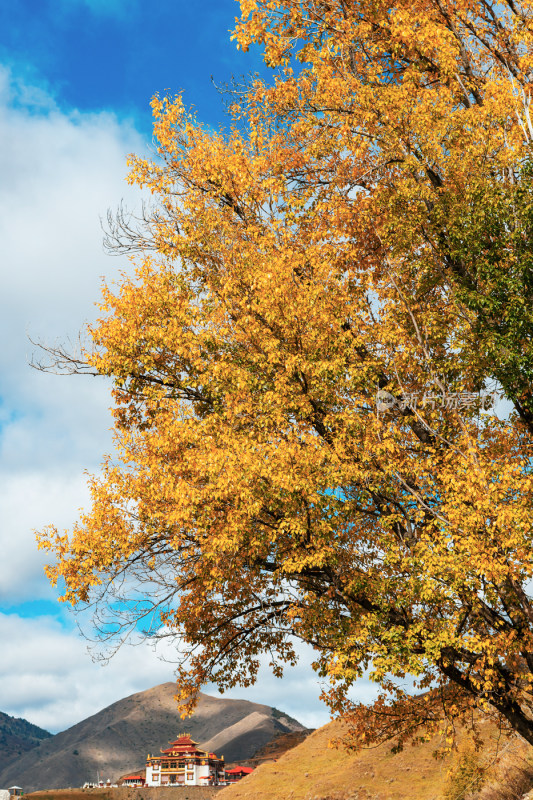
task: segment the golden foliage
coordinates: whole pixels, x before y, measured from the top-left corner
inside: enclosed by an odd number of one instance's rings
[[[445,739],[453,736],[454,719],[471,717],[474,706],[499,715],[533,742],[529,711],[533,678],[533,609],[526,588],[533,575],[531,440],[533,421],[531,382],[529,103],[532,4],[483,0],[423,0],[389,3],[373,0],[245,0],[234,37],[242,49],[259,42],[277,76],[270,86],[256,79],[232,106],[233,125],[227,133],[203,129],[178,97],[153,98],[157,159],[131,158],[130,180],[151,190],[156,205],[140,239],[134,274],[105,290],[86,363],[115,382],[116,455],[91,482],[93,504],[68,537],[51,528],[40,539],[58,558],[49,575],[65,584],[64,598],[73,604],[103,602],[102,633],[114,634],[141,621],[179,639],[186,659],[180,677],[180,700],[209,678],[223,687],[255,680],[261,654],[268,653],[276,675],[295,659],[294,636],[317,648],[316,670],[331,684],[326,694],[333,710],[350,717],[357,744],[400,734],[399,740],[441,729]],[[348,690],[368,667],[385,692],[370,714],[348,702]],[[517,411],[504,420],[483,413],[476,395],[492,381],[498,381]],[[378,388],[403,401],[384,414],[375,409]],[[400,688],[409,673],[427,695],[411,699]],[[464,403],[443,401],[451,394]]]

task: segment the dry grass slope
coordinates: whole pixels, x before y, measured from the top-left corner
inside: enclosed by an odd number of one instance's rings
[[[439,761],[433,757],[436,743],[432,742],[414,747],[408,747],[401,753],[393,755],[388,745],[355,754],[329,747],[329,742],[342,734],[342,726],[336,721],[310,734],[301,744],[285,753],[277,762],[259,766],[255,772],[234,786],[223,789],[216,800],[407,800],[440,800],[447,781],[448,773],[456,755]],[[498,746],[498,733],[491,725],[483,725],[484,742],[483,759],[486,764],[493,758]]]

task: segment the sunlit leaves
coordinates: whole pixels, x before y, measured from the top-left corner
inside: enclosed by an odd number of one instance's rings
[[[107,604],[115,594],[124,625],[138,624],[127,593],[150,599],[166,635],[176,635],[185,658],[180,676],[180,698],[210,678],[223,687],[255,680],[261,653],[269,653],[275,673],[294,659],[292,636],[313,644],[332,709],[351,716],[357,741],[428,734],[442,723],[445,742],[456,717],[465,718],[475,706],[496,712],[532,741],[528,707],[533,674],[532,609],[526,588],[533,575],[531,440],[530,167],[524,113],[530,63],[530,7],[473,2],[345,3],[340,0],[258,1],[243,4],[236,36],[242,48],[261,42],[268,63],[282,66],[271,86],[257,80],[233,103],[234,126],[224,133],[202,128],[180,98],[153,98],[157,159],[130,158],[131,180],[151,189],[155,204],[148,231],[151,250],[115,287],[105,288],[88,363],[115,381],[116,454],[92,483],[93,504],[68,539],[51,529],[42,540],[59,558],[49,574],[66,582],[66,600]],[[370,715],[352,707],[346,696],[353,682],[369,667],[385,691]],[[497,380],[518,412],[502,421],[484,411],[478,393]],[[427,695],[414,701],[397,686],[410,673]],[[404,401],[381,414],[375,406],[379,388]],[[470,397],[459,407],[448,398]]]

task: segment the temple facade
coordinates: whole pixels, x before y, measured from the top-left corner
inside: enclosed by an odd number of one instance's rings
[[[146,765],[146,786],[211,786],[225,783],[225,777],[224,756],[219,758],[213,753],[201,750],[187,733],[180,736],[165,749],[161,749],[160,755],[148,755]]]

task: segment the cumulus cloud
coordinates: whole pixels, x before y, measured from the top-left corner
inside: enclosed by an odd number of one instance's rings
[[[68,476],[59,474],[49,476],[44,472],[21,472],[17,474],[4,476],[0,492],[0,519],[2,523],[1,537],[2,557],[0,564],[0,601],[6,607],[29,600],[54,599],[58,592],[51,587],[44,575],[43,568],[51,556],[36,548],[34,530],[41,530],[52,521],[61,529],[69,529],[77,516],[77,509],[89,499],[85,477],[81,474]]]
[[[9,714],[22,717],[52,732],[63,730],[121,698],[174,678],[173,658],[174,650],[170,640],[163,640],[156,648],[148,642],[123,647],[105,664],[94,662],[88,654],[87,642],[52,618],[25,619],[13,614],[0,614],[0,641],[9,642],[0,659],[0,709]],[[329,721],[328,709],[319,699],[320,685],[317,677],[310,667],[313,655],[309,647],[299,644],[297,648],[300,660],[297,666],[286,670],[283,679],[274,678],[265,663],[254,686],[245,689],[237,687],[225,693],[224,697],[244,699],[273,706],[291,715],[308,727],[318,727]],[[354,699],[366,702],[375,697],[375,686],[363,679],[354,693]],[[215,686],[209,685],[202,690],[211,695],[220,695]]]
[[[9,643],[9,647],[3,647],[0,662],[0,709],[10,715],[22,717],[52,732],[58,732],[95,713],[107,705],[130,694],[173,679],[172,666],[158,657],[152,646],[147,643],[121,649],[106,666],[92,661],[87,651],[87,643],[73,631],[64,629],[59,622],[50,618],[26,619],[13,614],[0,614],[0,642]],[[157,652],[164,654],[164,644]]]
[[[126,156],[131,151],[143,152],[147,146],[131,125],[109,114],[62,113],[45,89],[28,84],[4,68],[0,68],[0,135],[3,145],[0,151],[0,233],[4,266],[0,299],[0,332],[3,344],[0,354],[0,543],[4,556],[0,570],[0,601],[26,596],[32,599],[47,590],[41,567],[44,558],[37,551],[32,530],[48,523],[70,526],[87,497],[84,469],[97,470],[102,454],[110,449],[109,388],[99,379],[45,375],[29,368],[33,348],[27,336],[49,343],[75,341],[85,321],[96,317],[95,303],[99,298],[102,275],[113,278],[122,264],[102,253],[100,218],[125,196],[133,206],[139,200],[125,184]]]

